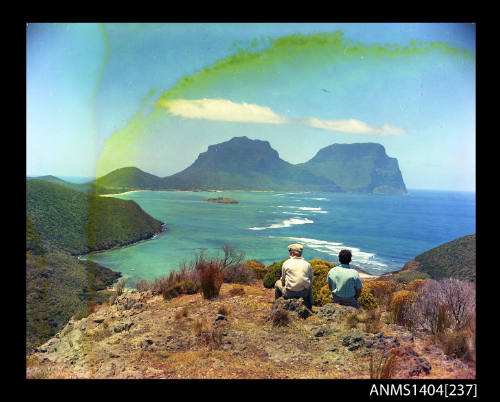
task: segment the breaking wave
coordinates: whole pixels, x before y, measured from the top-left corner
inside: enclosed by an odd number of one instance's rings
[[[284,228],[289,227],[293,225],[306,224],[310,223],[314,223],[315,222],[311,220],[306,218],[302,219],[296,218],[290,218],[292,219],[285,220],[280,223],[273,224],[269,226],[261,227],[252,227],[248,229],[253,230],[264,230],[269,229]]]

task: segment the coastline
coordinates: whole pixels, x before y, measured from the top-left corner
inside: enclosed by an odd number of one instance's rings
[[[122,192],[122,193],[104,194],[97,194],[100,196],[113,196],[126,194],[135,192],[146,191],[155,191],[153,190],[129,190],[131,191]]]
[[[91,254],[97,254],[105,252],[124,248],[132,246],[142,242],[156,239],[159,235],[165,232],[166,232],[167,228],[166,228],[165,224],[161,224],[162,230],[159,232],[154,233],[152,236],[147,238],[136,241],[131,243],[113,247],[106,249],[97,250],[90,253],[75,255],[75,256],[78,260],[82,260],[82,256],[83,257],[87,257]],[[151,190],[146,190],[149,191]]]

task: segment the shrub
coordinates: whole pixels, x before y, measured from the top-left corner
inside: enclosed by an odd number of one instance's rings
[[[272,316],[272,321],[273,327],[283,327],[288,325],[290,321],[289,311],[282,309],[278,309]]]
[[[438,335],[438,341],[443,351],[446,355],[470,361],[475,361],[474,337],[471,331],[467,330],[461,330],[457,332],[443,332]]]
[[[314,297],[314,304],[318,306],[322,306],[326,304],[327,303],[331,302],[332,298],[332,293],[329,288],[329,287],[326,283],[320,290],[316,297],[312,296]]]
[[[413,270],[411,271],[404,271],[398,272],[394,274],[394,279],[395,279],[400,282],[404,283],[408,283],[418,279],[430,279],[430,275],[424,272]]]
[[[408,284],[407,288],[408,290],[418,292],[422,287],[425,282],[425,280],[421,279],[415,279]]]
[[[416,313],[420,323],[424,328],[429,330],[435,335],[444,332],[448,327],[458,331],[465,328],[472,328],[475,324],[475,287],[473,283],[452,279],[445,279],[440,281],[430,280],[425,281],[420,290],[418,299],[415,306]]]
[[[126,285],[128,281],[126,278],[121,278],[115,285],[115,290],[118,296],[122,295],[123,292]]]
[[[379,333],[382,327],[381,318],[381,311],[378,309],[372,309],[365,312],[361,313],[359,319],[364,324],[365,328],[365,332],[372,333]]]
[[[133,284],[139,292],[145,291],[148,290],[152,288],[152,284],[147,280],[143,278],[133,282]]]
[[[245,291],[243,287],[241,286],[235,286],[229,290],[229,294],[232,296],[240,296],[245,294]]]
[[[374,281],[365,281],[362,286],[373,295],[378,305],[387,305],[391,298],[392,294],[395,290],[393,285],[387,281],[383,281],[378,280]]]
[[[182,294],[194,294],[199,290],[199,286],[195,283],[189,280],[184,280],[179,282],[164,286],[162,290],[162,296],[167,300],[174,298]]]
[[[328,273],[332,267],[336,266],[332,263],[326,261],[318,259],[314,259],[308,262],[311,264],[313,275],[312,294],[313,292],[314,305],[321,306],[331,301],[331,292],[329,290],[328,286],[326,282]],[[328,295],[324,288],[326,284],[326,289],[330,294]]]
[[[353,313],[346,316],[345,322],[348,327],[351,328],[357,328],[359,321],[357,314]]]
[[[198,338],[201,345],[210,347],[210,349],[217,349],[221,346],[223,337],[221,328],[212,328],[205,319],[201,320],[197,320],[195,323],[193,328],[195,336]]]
[[[389,352],[373,352],[370,356],[370,379],[389,379],[393,377],[395,373],[396,369],[396,364],[398,357],[392,350]]]
[[[263,279],[263,283],[264,287],[269,288],[273,288],[276,281],[281,277],[282,269],[282,264],[287,260],[284,260],[280,262],[276,262],[270,265],[266,268],[266,273]]]
[[[200,260],[196,266],[196,270],[200,273],[200,285],[203,298],[208,299],[214,298],[218,296],[224,279],[224,272],[217,259],[209,261]]]
[[[371,292],[369,287],[365,286],[363,286],[361,290],[361,293],[357,300],[360,307],[361,307],[367,310],[372,310],[377,308],[378,306],[377,302],[375,298]]]
[[[394,293],[391,300],[389,307],[390,313],[391,311],[392,322],[398,324],[402,325],[406,327],[413,328],[415,323],[413,318],[411,314],[411,308],[413,304],[416,300],[418,296],[417,292],[406,290],[401,290]]]
[[[255,269],[245,264],[237,264],[233,265],[224,268],[224,282],[227,283],[250,284],[255,280],[256,276]]]
[[[259,261],[255,260],[249,260],[245,262],[245,264],[254,270],[257,279],[262,280],[267,272],[267,270],[264,264]]]

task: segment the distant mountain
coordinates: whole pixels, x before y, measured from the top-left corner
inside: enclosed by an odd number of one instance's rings
[[[415,271],[426,274],[432,279],[451,278],[466,280],[475,281],[476,277],[476,234],[465,236],[443,244],[419,255],[406,263],[402,270],[395,274],[397,276],[406,275]]]
[[[334,144],[321,149],[312,159],[305,163],[297,165],[318,176],[327,178],[338,184],[343,192],[358,193],[401,194],[406,194],[407,190],[400,172],[397,159],[388,157],[383,146],[375,143],[355,143],[353,144]]]
[[[101,250],[124,245],[148,238],[162,230],[162,223],[146,213],[133,201],[108,197],[90,196],[83,193],[60,185],[37,179],[29,179],[26,183],[26,205],[27,215],[32,222],[27,228],[37,234],[40,243],[48,250],[57,250],[73,254],[81,254],[93,250]],[[35,240],[30,240],[32,245]]]
[[[334,144],[320,150],[312,159],[305,163],[293,165],[280,158],[278,152],[271,147],[268,141],[254,140],[244,137],[235,137],[228,141],[209,146],[207,151],[200,154],[193,164],[178,173],[162,178],[133,167],[124,167],[111,172],[90,183],[70,183],[53,176],[44,176],[38,178],[88,193],[102,194],[123,192],[131,190],[248,190],[345,192],[389,194],[406,194],[407,190],[400,172],[397,159],[388,157],[383,146],[375,143],[341,144]]]
[[[119,192],[127,191],[133,189],[155,190],[164,188],[162,179],[154,175],[145,172],[135,167],[125,167],[116,170],[102,177],[98,178],[95,182],[96,187],[99,189],[113,190]]]
[[[46,181],[79,191],[83,192],[88,193],[90,188],[90,183],[75,183],[69,182],[55,176],[51,175],[46,175],[44,176],[30,177],[27,179],[34,179]]]
[[[267,141],[253,140],[243,137],[234,137],[229,141],[209,146],[207,151],[200,154],[194,163],[183,171],[163,179],[163,186],[167,188],[189,190],[193,189],[246,190],[310,191],[339,191],[340,189],[333,181],[327,178],[317,176],[300,167],[291,164],[281,159],[278,154]]]

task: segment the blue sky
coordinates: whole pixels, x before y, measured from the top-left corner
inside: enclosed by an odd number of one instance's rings
[[[376,142],[385,146],[388,156],[397,157],[407,188],[475,191],[475,26],[469,23],[383,24],[301,24],[179,23],[157,24],[42,24],[27,25],[27,175],[86,176],[101,175],[122,166],[135,166],[162,177],[175,173],[189,166],[209,145],[240,136],[269,141],[284,160],[295,164],[307,161],[321,148],[336,143]]]

